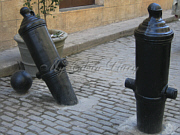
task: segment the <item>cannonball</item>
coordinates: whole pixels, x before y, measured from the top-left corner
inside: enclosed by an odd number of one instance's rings
[[[23,70],[21,70],[16,72],[11,76],[11,80],[10,80],[12,88],[18,93],[22,94],[27,93],[27,92],[30,88],[32,84],[32,78],[30,74]]]

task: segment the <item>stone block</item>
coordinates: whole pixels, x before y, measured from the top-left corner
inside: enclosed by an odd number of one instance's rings
[[[125,19],[126,16],[125,11],[125,6],[123,5],[118,7],[117,6],[116,15],[116,20],[120,21]]]
[[[103,20],[101,21],[105,22],[115,20],[116,16],[116,8],[104,8],[103,13]]]
[[[2,21],[16,20],[16,19],[21,17],[19,16],[21,16],[19,12],[21,7],[23,6],[23,4],[18,2],[19,1],[9,0],[11,1],[6,1],[2,2]]]
[[[16,27],[17,25],[16,33],[17,35],[19,28],[20,30],[21,23],[23,18],[21,19],[16,20]]]
[[[142,3],[143,0],[135,0],[135,3]]]
[[[2,11],[2,2],[0,0],[0,11]],[[1,20],[2,16],[2,12],[0,12],[0,22],[1,24],[2,18]],[[0,26],[1,26],[2,25],[0,25]],[[1,40],[1,39],[0,38],[0,40]]]
[[[104,5],[104,0],[95,0],[95,4],[98,5]]]
[[[1,25],[0,30],[0,41],[2,41],[3,37],[2,39],[3,34],[2,27],[2,22],[0,22],[0,27]],[[1,45],[1,44],[0,43],[0,45]]]
[[[132,0],[121,0],[122,5],[129,5],[130,4]]]
[[[2,33],[1,37],[2,35],[2,40],[13,40],[14,36],[15,35],[16,35],[17,26],[16,25],[16,21],[14,20],[12,21],[4,21],[0,24],[3,24],[1,26],[1,30],[2,32],[1,35]]]
[[[46,20],[47,28],[53,29],[57,29],[58,27],[56,26],[62,22],[58,21],[57,22],[57,17],[53,15],[48,15],[47,17],[46,15]]]
[[[48,126],[45,130],[51,133],[52,134],[59,134],[62,133],[57,130],[53,128],[49,127]]]
[[[134,7],[135,7],[134,12],[134,17],[138,17],[141,16],[141,3],[136,3]]]
[[[126,17],[125,15],[126,19],[129,19],[134,18],[135,10],[135,9],[134,5],[129,5],[125,6],[125,11]]]
[[[67,29],[72,28],[76,28],[84,26],[83,24],[85,24],[86,12],[83,11],[85,10],[75,10],[77,11],[69,12],[68,13],[66,17]]]
[[[107,0],[104,2],[104,6],[107,7],[113,7],[117,6],[118,1],[116,0]],[[120,1],[121,1],[122,0],[120,0]]]
[[[0,47],[0,51],[4,51],[4,50],[12,48],[16,46],[17,46],[14,40],[12,39],[10,40],[5,40],[1,42]]]
[[[168,0],[167,3],[167,9],[171,9],[172,8],[173,0]]]
[[[102,17],[103,13],[102,15],[103,9],[102,7],[97,7],[99,8],[93,8],[89,10],[86,11],[86,14],[85,23],[89,25],[97,25],[101,24],[102,20]]]
[[[100,26],[104,23],[101,22],[97,23],[91,24],[87,24],[86,29],[87,29],[98,27]]]
[[[148,13],[147,9],[150,3],[148,2],[143,2],[141,5],[141,16],[148,14]]]
[[[66,23],[66,19],[67,13],[65,12],[61,12],[58,14],[56,14],[55,18],[52,19],[56,19],[56,27],[64,31],[66,31],[66,25],[67,27]],[[57,22],[58,22],[58,23],[57,24]]]

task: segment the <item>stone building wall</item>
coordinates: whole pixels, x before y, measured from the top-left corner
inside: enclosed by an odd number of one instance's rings
[[[79,8],[71,8],[67,10],[60,10],[57,8],[55,12],[52,12],[52,15],[47,16],[47,20],[48,28],[51,29],[60,29],[67,32],[67,33],[71,33],[91,28],[105,25],[121,21],[126,20],[145,15],[148,13],[147,10],[148,5],[154,2],[160,4],[163,10],[171,9],[173,0],[96,0],[95,2],[97,6],[92,6],[81,9]],[[11,48],[17,46],[17,43],[13,40],[14,36],[14,35],[18,33],[18,30],[22,20],[22,17],[19,12],[20,8],[23,6],[24,0],[0,0],[0,51]],[[37,11],[35,6],[34,8],[35,12]]]

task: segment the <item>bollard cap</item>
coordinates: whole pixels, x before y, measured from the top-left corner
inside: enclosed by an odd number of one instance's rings
[[[162,18],[162,10],[159,4],[153,3],[149,5],[148,8],[149,16],[151,17],[158,18]]]
[[[19,31],[19,33],[21,36],[25,33],[34,29],[38,27],[45,26],[46,26],[46,24],[44,20],[42,19],[37,18],[35,15],[35,13],[28,8],[26,7],[24,7],[20,9],[20,13],[24,18],[21,24]]]
[[[169,40],[171,41],[173,37],[174,33],[173,32],[165,22],[166,21],[162,20],[162,9],[159,4],[153,3],[148,6],[149,18],[145,19],[139,26],[135,31],[134,34],[136,38],[137,39],[142,40],[146,40],[156,42],[161,41],[161,43],[163,42],[167,42]]]

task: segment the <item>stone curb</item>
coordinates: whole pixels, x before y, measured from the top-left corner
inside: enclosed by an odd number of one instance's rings
[[[85,50],[96,46],[113,40],[126,36],[134,35],[133,34],[136,27],[133,28],[130,28],[128,29],[112,33],[108,34],[110,35],[105,35],[98,38],[87,40],[81,40],[81,41],[79,44],[78,42],[70,45],[69,46],[65,46],[63,52],[63,57],[78,53]],[[19,54],[18,58],[15,59],[19,59],[8,63],[9,64],[5,64],[5,66],[1,66],[0,69],[0,77],[10,76],[11,75],[18,70],[22,69],[22,65],[20,63],[21,59]],[[175,16],[163,19],[167,23],[169,23],[178,20],[174,17]],[[0,63],[2,65],[5,63],[1,62]],[[71,38],[70,35],[69,38]],[[80,31],[79,33],[81,33]]]
[[[135,28],[130,28],[132,29],[125,30],[118,33],[116,33],[106,36],[96,39],[94,39],[90,41],[84,42],[80,44],[77,44],[73,46],[69,47],[65,47],[63,51],[63,57],[78,53],[82,51],[86,50],[93,47],[97,46],[101,44],[103,44],[107,42],[112,41],[119,38],[126,36],[128,36],[133,35]]]
[[[88,41],[86,41],[82,43],[73,45],[69,47],[66,47],[65,45],[63,52],[63,57],[78,53],[85,50],[96,46],[107,42],[112,41],[125,36],[129,36],[134,34],[134,29],[135,31],[136,27],[132,28],[126,30],[120,31],[116,33],[112,33],[103,37],[102,37]],[[171,23],[169,22],[177,21],[177,20],[174,16],[172,17],[171,17],[163,19],[166,23]]]

